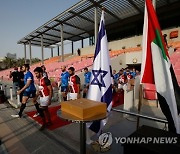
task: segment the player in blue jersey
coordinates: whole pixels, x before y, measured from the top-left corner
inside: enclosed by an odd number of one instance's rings
[[[26,106],[26,104],[29,98],[32,98],[32,100],[39,114],[40,112],[39,105],[36,100],[37,100],[36,93],[36,89],[34,83],[34,79],[33,74],[29,71],[30,67],[29,64],[25,64],[22,66],[22,70],[24,73],[24,87],[17,92],[17,93],[19,96],[22,92],[23,94],[22,101],[22,105],[21,105],[19,113],[16,115],[10,115],[13,117],[20,117],[21,119],[22,113],[24,110]]]
[[[61,68],[62,72],[60,77],[61,81],[60,80],[61,93],[63,97],[63,100],[66,101],[67,101],[67,97],[68,85],[68,81],[70,76],[68,72],[66,70],[66,66],[61,66]]]
[[[115,70],[113,70],[113,75],[114,85],[116,86],[118,82],[119,74],[115,72],[117,71]]]
[[[89,88],[90,79],[91,75],[91,72],[89,72],[87,67],[85,68],[84,69],[84,85],[83,94],[83,98],[86,98],[87,92]]]

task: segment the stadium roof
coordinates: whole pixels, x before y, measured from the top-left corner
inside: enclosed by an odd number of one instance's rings
[[[31,41],[31,45],[41,46],[41,35],[43,35],[43,45],[46,47],[53,45],[61,41],[61,34],[60,36],[61,28],[62,23],[63,25],[63,34],[64,40],[76,41],[84,39],[94,35],[94,11],[96,7],[98,11],[98,21],[100,20],[101,8],[104,7],[106,12],[105,17],[106,27],[112,31],[116,28],[120,28],[119,26],[125,25],[127,23],[134,22],[139,18],[143,19],[144,13],[144,0],[81,0],[76,4],[71,7],[55,17],[26,36],[17,42],[19,44],[29,44],[29,41]],[[156,7],[158,11],[163,10],[167,12],[167,9],[173,8],[179,6],[180,6],[179,0],[156,0]]]

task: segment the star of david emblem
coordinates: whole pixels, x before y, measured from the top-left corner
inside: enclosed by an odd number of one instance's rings
[[[92,78],[91,85],[98,85],[100,90],[101,90],[101,87],[106,87],[106,86],[103,79],[106,75],[108,72],[103,70],[101,70],[101,68],[98,70],[92,70],[93,80]],[[99,78],[100,75],[100,80]]]

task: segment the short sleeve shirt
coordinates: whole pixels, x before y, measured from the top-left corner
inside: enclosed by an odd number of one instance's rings
[[[85,83],[85,84],[89,84],[90,82],[91,72],[86,72],[88,73],[84,73]]]
[[[40,95],[42,97],[49,96],[49,91],[48,86],[52,85],[51,84],[50,80],[48,78],[44,77],[41,79],[40,80],[40,87],[39,85]]]
[[[78,85],[80,85],[80,78],[76,75],[74,75],[70,77],[69,82],[69,92],[74,93],[78,93],[79,92],[78,89],[79,89]]]
[[[18,71],[13,71],[15,72],[11,72],[13,73],[11,74],[13,78],[13,82],[18,82]]]
[[[68,72],[66,71],[67,72],[62,72],[61,75],[61,87],[67,87],[68,85],[69,76],[70,76]]]
[[[34,78],[31,72],[29,70],[24,76],[24,84],[26,85],[28,80],[31,80],[31,82],[28,88],[25,89],[26,93],[27,92],[35,91],[36,89],[34,83]]]

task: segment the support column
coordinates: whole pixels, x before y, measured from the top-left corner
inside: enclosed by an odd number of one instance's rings
[[[94,26],[95,31],[94,32],[95,40],[95,44],[96,46],[98,32],[98,20],[97,22],[98,17],[97,19],[98,11],[97,7],[95,7],[94,18],[94,22],[95,26],[94,24],[95,28]]]
[[[82,38],[81,43],[81,47],[83,48],[84,47],[84,43]]]
[[[51,59],[53,56],[53,48],[51,46]]]
[[[32,56],[31,45],[31,41],[29,41],[29,47],[30,59],[30,66],[32,63]]]
[[[27,61],[25,60],[27,59],[26,52],[26,44],[24,44],[24,63],[26,64]]]
[[[62,54],[61,52],[62,60],[63,63],[64,61],[64,45],[63,40],[64,42],[63,33],[63,24],[61,24],[61,50]]]
[[[154,0],[152,1],[155,11],[156,9],[156,0]]]
[[[43,65],[44,63],[44,54],[43,41],[43,35],[41,35],[41,52],[42,58],[41,61]]]
[[[72,56],[74,53],[74,45],[72,40]]]
[[[60,56],[59,47],[59,45],[57,45],[57,55]]]

